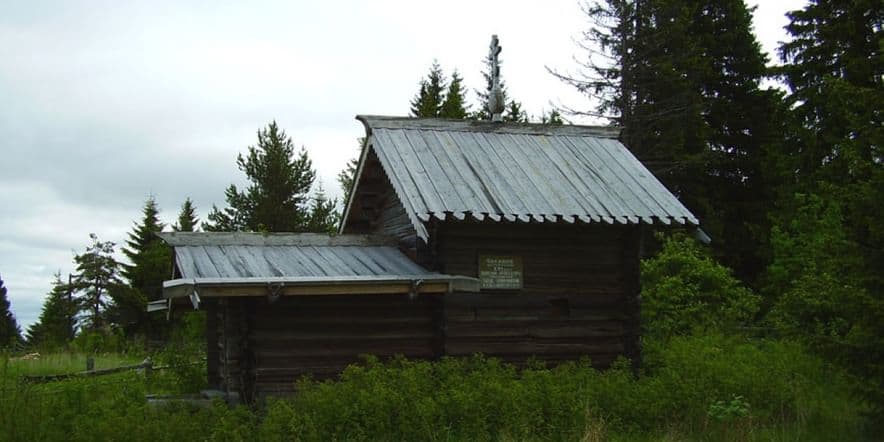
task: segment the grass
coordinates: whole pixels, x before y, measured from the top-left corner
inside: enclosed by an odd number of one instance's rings
[[[719,441],[815,441],[868,439],[862,405],[850,396],[843,374],[792,343],[718,336],[701,336],[645,343],[647,362],[644,374],[636,379],[626,364],[599,373],[585,361],[547,368],[537,364],[523,371],[490,358],[444,359],[438,362],[366,359],[364,364],[349,367],[337,382],[300,381],[301,394],[288,400],[270,400],[263,409],[231,408],[219,402],[205,409],[186,405],[152,406],[145,402],[146,393],[191,392],[194,373],[185,371],[158,373],[152,380],[134,372],[40,384],[19,383],[20,374],[52,374],[85,368],[84,355],[49,354],[36,361],[0,359],[0,440],[432,440]],[[96,358],[96,368],[139,363],[141,357],[109,354]]]
[[[60,352],[62,353],[39,354],[35,357],[20,357],[6,358],[6,366],[5,371],[7,376],[36,375],[50,375],[80,372],[86,370],[86,361],[89,355],[78,353]],[[111,353],[91,355],[94,360],[94,369],[113,368],[128,365],[133,365],[143,362],[144,356]]]

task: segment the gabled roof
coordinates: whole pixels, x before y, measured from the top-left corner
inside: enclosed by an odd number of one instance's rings
[[[361,290],[366,293],[394,293],[425,292],[430,284],[435,284],[430,290],[435,292],[457,290],[477,291],[478,283],[475,278],[447,275],[429,271],[410,260],[395,247],[390,238],[366,235],[349,235],[331,236],[319,234],[271,233],[159,233],[162,239],[174,248],[175,261],[180,278],[164,282],[164,297],[171,298],[187,296],[198,288],[203,296],[251,296],[255,293],[262,293],[272,286],[282,290],[281,294],[301,295],[318,294],[358,294]]]
[[[698,224],[698,220],[616,139],[617,131],[610,128],[566,125],[508,124],[461,120],[421,119],[396,117],[356,116],[366,127],[366,143],[375,153],[420,237],[428,238],[424,223],[434,217],[440,220],[449,218],[520,222],[593,222],[614,224],[661,223]],[[349,204],[344,215],[345,223],[349,210]]]

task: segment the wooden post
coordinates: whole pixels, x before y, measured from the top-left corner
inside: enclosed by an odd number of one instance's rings
[[[87,356],[86,363],[86,371],[90,372],[94,370],[94,357],[92,356]]]
[[[150,381],[152,375],[153,365],[151,357],[147,357],[143,362],[144,374],[146,381]]]

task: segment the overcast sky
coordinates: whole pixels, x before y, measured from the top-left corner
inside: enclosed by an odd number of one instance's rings
[[[155,195],[166,223],[173,220],[186,196],[193,199],[203,219],[213,204],[224,205],[223,189],[231,183],[242,184],[244,178],[235,165],[235,156],[254,143],[256,130],[275,118],[299,146],[306,146],[325,188],[334,196],[342,194],[334,177],[359,150],[355,139],[364,133],[356,114],[406,115],[419,81],[435,58],[447,72],[457,67],[470,90],[469,99],[475,103],[474,89],[482,86],[481,69],[492,32],[499,35],[502,47],[502,74],[511,95],[535,116],[559,103],[588,109],[587,100],[550,76],[544,66],[573,71],[572,55],[582,55],[572,42],[587,25],[576,0],[516,1],[394,1],[350,2],[318,1],[241,2],[207,1],[35,1],[0,4],[0,270],[14,311],[23,329],[36,320],[54,272],[73,272],[72,257],[86,248],[89,232],[121,245],[149,195]],[[756,36],[769,53],[784,39],[785,11],[802,7],[804,0],[764,0],[755,13]]]

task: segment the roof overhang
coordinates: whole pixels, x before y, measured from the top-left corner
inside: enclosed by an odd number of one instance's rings
[[[479,292],[479,280],[475,278],[455,275],[416,275],[412,277],[406,276],[353,276],[345,278],[337,277],[290,277],[268,278],[187,278],[168,280],[163,283],[163,296],[170,302],[177,300],[189,300],[196,309],[203,298],[251,297],[267,297],[273,300],[285,296],[360,295],[375,295],[398,294],[416,295],[423,294],[445,294],[455,292]]]

